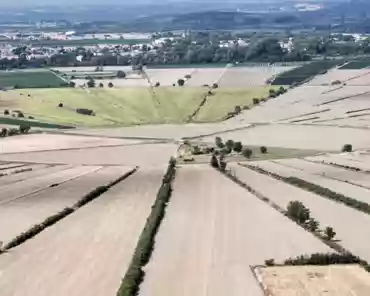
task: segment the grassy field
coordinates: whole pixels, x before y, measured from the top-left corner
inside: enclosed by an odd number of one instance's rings
[[[326,60],[324,61],[316,61],[309,64],[306,64],[300,67],[294,69],[290,71],[285,72],[280,75],[278,75],[272,84],[275,85],[291,85],[294,83],[299,83],[303,82],[308,79],[326,71],[344,62],[341,60]]]
[[[221,88],[216,90],[214,96],[209,96],[205,105],[201,109],[195,118],[195,121],[204,122],[214,121],[218,121],[224,118],[228,112],[234,111],[235,106],[253,106],[253,98],[260,98],[265,97],[269,94],[269,89],[273,88],[277,89],[277,87],[264,86],[266,87],[253,87],[241,89],[233,89]]]
[[[188,117],[199,105],[206,89],[197,87],[189,88],[160,87],[155,89],[154,94],[147,88],[97,89],[73,89],[69,88],[45,89],[33,89],[13,90],[5,92],[0,92],[0,109],[21,110],[28,116],[34,116],[37,121],[59,124],[81,126],[119,126],[143,124],[176,123],[185,123]],[[230,111],[234,110],[235,105],[252,105],[252,97],[260,97],[268,93],[268,87],[239,90],[218,89],[201,110],[196,120],[203,121],[214,121],[221,120]],[[96,116],[79,115],[74,111],[78,108],[85,108],[95,110]],[[58,107],[58,103],[63,103],[63,108]]]
[[[62,80],[51,72],[47,70],[23,70],[19,71],[15,70],[13,71],[7,71],[9,72],[1,71],[0,74],[0,87],[30,88],[60,87],[66,85],[66,82]]]

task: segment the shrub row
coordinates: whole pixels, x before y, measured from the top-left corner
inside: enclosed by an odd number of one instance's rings
[[[276,179],[281,180],[287,183],[306,190],[314,193],[321,196],[332,200],[338,202],[342,203],[350,207],[363,212],[370,215],[370,204],[363,202],[333,191],[327,188],[322,187],[316,184],[311,183],[299,178],[295,177],[283,177],[279,175],[272,173],[258,167],[247,165],[247,167],[256,171],[273,177]]]
[[[343,168],[349,170],[358,172],[363,170],[361,169],[360,168],[346,165],[336,164],[338,163],[329,162],[328,164],[339,168]],[[367,172],[366,170],[365,172]]]
[[[294,258],[290,258],[284,261],[284,265],[296,266],[297,265],[320,265],[343,264],[358,264],[361,262],[360,258],[355,256],[350,253],[339,254],[337,253],[315,253],[308,256],[299,256]]]
[[[49,217],[45,219],[42,223],[35,225],[28,230],[22,233],[9,242],[3,249],[3,251],[8,250],[19,245],[35,236],[46,228],[51,226],[72,213],[89,202],[95,199],[105,192],[111,187],[116,184],[116,181],[119,180],[119,182],[126,178],[135,172],[138,169],[137,168],[125,174],[115,181],[112,182],[106,186],[100,186],[95,189],[86,195],[80,200],[72,207],[67,207],[60,212]]]
[[[157,194],[157,197],[152,209],[151,213],[147,219],[146,224],[141,234],[129,267],[121,283],[121,285],[117,293],[118,296],[135,296],[139,290],[139,287],[145,275],[143,268],[148,262],[153,250],[155,241],[155,237],[165,213],[165,209],[171,196],[172,190],[171,183],[175,176],[176,168],[176,163],[175,159],[171,159],[168,166],[166,173],[163,178],[161,186]]]

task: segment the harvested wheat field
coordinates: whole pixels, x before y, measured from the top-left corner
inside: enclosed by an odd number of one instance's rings
[[[39,177],[25,179],[16,183],[11,183],[0,187],[1,192],[0,201],[0,206],[9,202],[23,197],[30,194],[34,193],[39,192],[51,186],[59,185],[61,184],[80,177],[96,171],[101,168],[97,166],[77,166],[73,167],[65,166],[61,166],[59,170],[50,174],[38,176]]]
[[[132,140],[114,139],[108,138],[90,137],[67,135],[41,134],[29,134],[31,135],[26,135],[14,137],[8,137],[1,140],[0,145],[0,154],[11,153],[18,153],[36,151],[57,150],[70,149],[105,146],[115,146],[136,143],[139,141]]]
[[[160,170],[140,170],[127,179],[115,186],[107,192],[93,201],[39,234],[11,251],[0,256],[0,290],[2,296],[27,296],[31,295],[44,296],[76,296],[87,295],[92,296],[115,295],[122,279],[130,262],[139,237],[156,196],[164,171]]]
[[[194,296],[203,295],[221,296],[230,295],[249,295],[258,296],[263,294],[251,272],[250,265],[263,264],[265,259],[274,258],[278,261],[293,256],[318,252],[327,252],[331,250],[310,234],[306,232],[260,200],[243,189],[209,166],[193,165],[187,165],[178,169],[171,200],[168,206],[164,220],[157,235],[154,252],[150,261],[145,268],[145,279],[141,286],[139,295],[144,296],[190,295]]]
[[[93,165],[114,165],[137,166],[142,166],[147,167],[167,164],[170,157],[175,155],[178,147],[174,144],[145,144],[143,145],[122,146],[114,147],[104,147],[80,149],[55,151],[36,152],[13,154],[0,155],[0,158],[8,161],[17,159],[24,162],[36,163],[53,164]]]
[[[290,201],[300,201],[311,211],[311,215],[320,223],[320,229],[330,226],[333,227],[337,234],[336,238],[343,247],[367,261],[370,261],[370,250],[368,246],[370,243],[370,230],[363,225],[370,225],[370,215],[361,212],[351,208],[343,204],[332,201],[304,190],[267,176],[238,165],[229,165],[233,173],[241,180],[264,195],[285,210]],[[365,232],[363,235],[359,235],[358,228]]]
[[[99,186],[107,185],[131,170],[130,168],[120,167],[119,166],[102,168],[62,184],[56,187],[46,188],[44,190],[27,195],[21,196],[8,202],[0,204],[0,241],[6,243],[21,233],[25,231],[34,225],[40,223],[48,217],[57,213],[67,207],[73,207],[75,203],[81,199],[86,195]],[[12,184],[14,187],[18,184]]]
[[[331,177],[325,174],[311,174],[307,172],[303,169],[299,169],[282,165],[282,162],[278,161],[262,161],[260,162],[250,163],[268,171],[279,175],[285,177],[296,177],[304,180],[309,182],[331,190],[335,192],[359,201],[365,202],[370,204],[370,189],[359,186],[349,181],[345,181]]]
[[[370,188],[370,174],[366,173],[353,171],[338,167],[333,166],[326,164],[316,163],[302,159],[287,159],[283,160],[276,160],[275,162],[285,166],[294,168],[305,171],[307,173],[318,175],[322,175],[329,178],[368,188]]]
[[[290,266],[278,267],[258,268],[258,272],[261,276],[264,285],[270,296],[316,296],[320,295],[333,296],[368,296],[370,289],[370,275],[364,269],[357,265],[332,265],[330,266]]]
[[[256,146],[268,146],[301,149],[323,150],[330,151],[339,151],[345,143],[351,143],[356,149],[359,148],[370,147],[370,132],[367,130],[348,128],[342,128],[317,126],[299,125],[271,124],[269,125],[263,125],[252,128],[222,133],[218,135],[225,139],[232,139],[235,141],[240,141]],[[214,142],[214,136],[210,137],[206,137],[202,139],[205,142]],[[332,136],[340,133],[340,136]]]

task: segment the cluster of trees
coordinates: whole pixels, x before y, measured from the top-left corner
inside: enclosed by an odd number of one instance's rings
[[[249,159],[252,155],[253,154],[253,150],[243,145],[242,142],[238,141],[228,140],[224,143],[221,137],[216,137],[215,140],[215,144],[218,149],[218,153],[226,155],[231,153],[234,151],[235,153],[242,154],[244,157]],[[269,152],[265,146],[260,146],[260,153],[265,154]]]
[[[30,129],[31,131],[31,126],[28,124],[21,124],[18,129],[16,128],[12,128],[6,129],[8,128],[2,128],[0,131],[0,137],[15,136],[13,135],[25,134],[29,133]]]
[[[288,205],[286,210],[288,217],[305,228],[312,232],[317,232],[319,228],[319,223],[318,221],[311,217],[310,210],[306,207],[299,201],[291,201]],[[332,227],[326,227],[324,231],[324,237],[325,239],[330,241],[331,240],[335,237],[336,233],[333,229]]]

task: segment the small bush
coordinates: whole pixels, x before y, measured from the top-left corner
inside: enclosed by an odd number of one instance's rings
[[[266,147],[265,146],[261,146],[260,148],[260,152],[263,154],[266,154],[268,151]]]
[[[243,111],[242,110],[241,106],[237,105],[236,107],[235,105],[234,112],[234,113],[239,114]]]
[[[16,115],[20,118],[24,118],[26,116],[21,112],[20,112]]]
[[[20,131],[19,133],[19,129],[13,128],[12,128],[8,130],[8,136],[10,136],[19,135]]]
[[[32,116],[28,116],[28,119],[32,119],[30,120],[36,119]]]
[[[59,103],[58,106],[59,108],[63,108],[64,107],[63,103]]]
[[[340,80],[336,80],[331,83],[333,85],[340,85],[341,83],[341,81]]]
[[[352,145],[350,144],[345,144],[342,148],[342,152],[352,152],[353,150],[352,149]]]
[[[219,168],[219,164],[217,158],[215,154],[214,153],[211,157],[211,162],[210,162],[212,167],[215,168]]]
[[[188,75],[185,75],[186,80],[187,79],[191,79],[192,76],[190,74],[186,74]]]
[[[219,85],[217,83],[213,83],[212,88],[215,89],[219,88]]]
[[[93,110],[84,108],[79,108],[75,110],[77,111],[76,112],[79,114],[91,116],[94,116],[95,114]]]
[[[234,141],[232,140],[227,140],[227,142],[225,144],[226,148],[230,149],[231,151],[233,149],[234,145]]]
[[[104,88],[104,84],[103,83],[99,83],[99,88]]]
[[[243,149],[242,153],[244,157],[249,159],[252,155],[253,153],[254,152],[250,149],[248,148],[244,148],[246,149]]]
[[[270,266],[275,266],[275,262],[274,259],[269,259],[265,260],[265,266],[272,267]]]
[[[117,71],[117,75],[116,73],[117,78],[125,78],[126,77],[126,73],[125,72],[120,70],[121,71]]]
[[[178,79],[177,83],[178,83],[179,86],[184,86],[185,82],[185,80],[183,79]]]
[[[19,126],[19,130],[21,134],[25,134],[29,132],[31,128],[32,127],[28,124],[23,124]]]
[[[109,88],[113,88],[114,86],[112,82],[109,82],[108,85]]]
[[[335,237],[336,233],[333,229],[332,227],[326,227],[324,231],[325,237],[326,239],[330,241],[331,240]]]
[[[224,146],[222,139],[220,137],[216,137],[215,139],[215,143],[217,147],[221,149],[224,148],[225,144]]]
[[[159,87],[160,86],[160,82],[156,82],[155,87]]]
[[[4,110],[4,115],[9,115],[10,113],[11,112],[7,109]]]
[[[76,85],[75,82],[71,81],[70,83],[69,81],[69,87],[74,88],[75,88]]]
[[[258,105],[260,102],[261,101],[257,98],[253,98],[253,103],[254,105]]]

